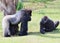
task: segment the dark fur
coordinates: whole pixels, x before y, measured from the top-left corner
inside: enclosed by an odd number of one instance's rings
[[[55,23],[46,16],[47,18],[45,18],[45,16],[42,19],[40,23],[40,31],[43,35],[45,32],[51,32],[51,31],[55,30],[59,23],[59,21],[58,21]],[[46,22],[44,23],[45,20]],[[46,20],[47,20],[47,21]]]
[[[26,8],[26,12],[25,15],[21,20],[21,26],[19,34],[19,36],[27,35],[28,34],[27,30],[28,32],[28,21],[31,21],[31,15],[32,11],[31,10],[27,10]]]

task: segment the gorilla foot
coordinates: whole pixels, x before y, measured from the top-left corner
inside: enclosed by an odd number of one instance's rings
[[[45,34],[45,32],[40,32],[41,34]]]
[[[59,21],[58,20],[55,24],[55,28],[59,25]]]
[[[11,35],[6,35],[3,37],[11,37]]]
[[[45,34],[45,31],[41,30],[40,29],[40,33]]]
[[[19,33],[19,36],[23,36],[28,35],[28,33]]]

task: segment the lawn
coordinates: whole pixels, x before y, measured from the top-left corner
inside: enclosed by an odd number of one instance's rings
[[[60,3],[59,0],[57,1],[59,2],[52,2],[48,4],[47,3],[47,8],[41,8],[40,10],[40,8],[36,10],[33,10],[32,14],[32,18],[31,16],[32,20],[29,22],[28,27],[28,35],[26,36],[15,36],[9,37],[7,38],[2,36],[2,25],[1,24],[3,16],[4,18],[3,13],[0,12],[0,43],[60,43],[60,25],[56,28],[58,29],[52,32],[49,32],[45,34],[42,34],[38,31],[40,30],[39,23],[41,19],[43,16],[47,16],[54,21],[55,21],[59,20],[60,22],[60,7],[59,9],[60,5],[59,7]],[[51,5],[52,3],[52,7]],[[53,5],[54,3],[54,7]],[[50,8],[50,6],[51,6],[51,7]]]

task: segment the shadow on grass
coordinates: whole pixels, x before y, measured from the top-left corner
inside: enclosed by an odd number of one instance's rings
[[[44,34],[42,34],[39,32],[30,32],[29,35],[34,35],[43,37],[52,38],[60,38],[60,29],[56,29],[58,30],[54,30],[53,32],[49,32]],[[57,35],[58,33],[58,37]]]

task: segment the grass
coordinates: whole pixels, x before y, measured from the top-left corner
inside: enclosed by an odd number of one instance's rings
[[[49,32],[43,35],[44,34],[39,33],[39,29],[40,31],[39,27],[39,23],[41,19],[44,15],[42,14],[36,14],[33,12],[32,16],[32,20],[33,21],[29,22],[28,28],[29,26],[28,33],[30,35],[24,36],[17,36],[5,38],[2,36],[2,27],[0,22],[0,43],[20,43],[18,42],[23,43],[49,43],[47,42],[51,43],[55,43],[60,42],[60,25],[56,28],[59,29],[52,32]],[[55,21],[60,19],[60,14],[44,14],[46,15],[50,18]],[[2,14],[0,14],[1,17],[0,18],[2,21]]]
[[[31,18],[33,19],[29,22],[28,29],[28,35],[26,36],[15,36],[9,37],[7,38],[2,36],[2,25],[1,24],[3,16],[3,13],[0,13],[0,43],[59,43],[60,41],[60,25],[56,28],[58,29],[52,32],[49,32],[45,34],[43,34],[39,33],[39,29],[40,31],[39,27],[40,29],[39,24],[39,23],[42,17],[46,15],[47,16],[54,21],[55,21],[59,20],[60,22],[60,9],[57,7],[59,7],[58,5],[55,9],[54,6],[52,9],[50,8],[49,7],[40,9],[40,8],[36,10],[33,11],[32,16]],[[56,6],[57,1],[56,3],[54,3]],[[48,7],[50,4],[47,4]],[[52,1],[51,5],[53,3]],[[59,0],[58,0],[58,1],[59,1]],[[59,3],[60,3],[60,2],[59,2]]]

